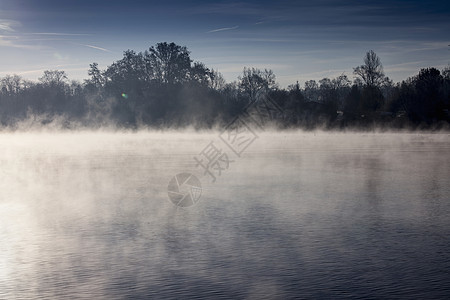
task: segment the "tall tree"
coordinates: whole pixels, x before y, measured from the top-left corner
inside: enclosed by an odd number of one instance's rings
[[[332,80],[332,85],[333,87],[336,91],[338,99],[338,105],[339,109],[343,109],[344,101],[350,91],[351,87],[350,89],[351,82],[345,74],[341,74],[341,75]]]
[[[319,88],[319,87],[318,83],[314,80],[309,80],[305,82],[304,93],[307,100],[308,101],[312,101],[317,102],[319,98],[319,92],[318,94]]]
[[[20,91],[23,86],[23,80],[20,76],[13,74],[15,75],[7,75],[0,80],[0,90],[4,93],[9,95],[12,94],[16,94]]]
[[[204,64],[200,62],[195,62],[191,68],[189,74],[191,81],[196,82],[202,85],[206,86],[209,84],[210,80],[210,75],[211,71]]]
[[[55,70],[45,70],[43,76],[38,79],[45,85],[56,86],[63,86],[64,84],[68,79],[67,75],[65,71]]]
[[[213,69],[212,68],[209,74],[210,79],[209,84],[210,88],[217,90],[221,90],[225,87],[226,83],[225,79],[224,79],[222,74],[218,71]]]
[[[239,77],[239,87],[242,94],[249,98],[250,102],[256,100],[256,97],[259,92],[267,92],[275,88],[276,88],[275,76],[272,70],[266,70],[268,69],[261,70],[257,68],[248,68],[244,67],[243,75]]]
[[[428,123],[430,123],[436,119],[440,119],[444,118],[443,113],[445,106],[443,91],[443,87],[444,79],[439,70],[435,68],[426,68],[420,70],[419,74],[415,78],[414,82],[417,96],[416,100],[413,106],[415,113]]]
[[[115,62],[110,66],[107,69],[104,74],[108,80],[117,83],[126,84],[128,83],[142,81],[145,77],[144,67],[144,63],[143,58],[141,53],[137,53],[132,50],[125,51],[121,60]],[[98,71],[91,68],[91,70],[95,75]]]
[[[364,84],[370,87],[379,87],[383,83],[384,77],[384,73],[382,64],[380,59],[373,50],[369,50],[364,58],[364,64],[354,68],[354,74],[360,77]]]
[[[89,84],[91,84],[97,88],[99,88],[103,86],[105,82],[103,75],[98,67],[98,63],[95,62],[89,65],[90,67],[88,71],[88,74],[91,78],[88,80],[85,81]]]
[[[192,60],[190,58],[189,52],[186,47],[179,46],[172,42],[169,44],[165,42],[157,44],[144,53],[145,59],[149,70],[151,70],[153,75],[153,79],[160,83],[171,84],[179,82],[183,82],[187,80],[191,65]]]

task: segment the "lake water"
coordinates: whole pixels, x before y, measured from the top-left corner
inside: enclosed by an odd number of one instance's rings
[[[396,298],[415,299],[450,298],[450,134],[389,133],[259,132],[257,138],[239,157],[228,151],[217,133],[138,132],[134,133],[87,132],[59,133],[0,133],[0,299],[50,299],[54,298],[119,299],[241,298],[257,299],[322,298]],[[169,200],[167,189],[172,176],[183,172],[193,173],[201,181],[202,193],[198,203],[188,208],[177,207]],[[232,161],[213,182],[194,160],[212,141]]]

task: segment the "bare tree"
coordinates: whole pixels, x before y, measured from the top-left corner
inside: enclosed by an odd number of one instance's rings
[[[318,101],[318,97],[319,97],[318,93],[319,87],[318,83],[314,80],[309,80],[305,82],[304,87],[304,93],[307,100],[308,101]]]
[[[23,80],[20,76],[13,74],[15,75],[8,75],[1,79],[0,82],[0,90],[8,94],[13,94],[18,93],[21,89],[23,85]]]
[[[64,84],[67,79],[68,79],[66,74],[65,71],[53,70],[45,70],[43,76],[38,79],[44,84],[49,85],[59,86]]]
[[[341,110],[343,108],[344,104],[344,100],[346,97],[350,92],[351,88],[350,89],[351,82],[345,74],[341,74],[341,75],[332,80],[332,85],[335,90],[337,94],[337,98],[338,106]]]
[[[354,69],[354,74],[360,77],[364,83],[366,85],[370,87],[379,87],[383,83],[384,75],[383,67],[381,63],[380,59],[373,50],[370,50],[366,55],[364,59],[364,65],[359,66]]]
[[[212,68],[210,74],[209,72],[210,80],[210,88],[217,90],[221,90],[225,87],[226,83],[225,79],[224,79],[222,74],[218,71],[213,69]]]
[[[239,86],[242,93],[249,97],[250,101],[256,100],[256,96],[258,92],[266,92],[272,89],[276,88],[275,76],[272,70],[268,70],[266,69],[262,70],[255,68],[247,68],[245,67],[243,71],[243,76],[239,76]]]
[[[348,88],[350,87],[351,82],[345,74],[341,74],[341,75],[332,80],[332,82],[333,88],[337,89]]]

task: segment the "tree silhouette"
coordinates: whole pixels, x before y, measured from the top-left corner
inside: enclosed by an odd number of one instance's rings
[[[413,113],[421,120],[430,123],[435,119],[441,119],[444,117],[442,114],[445,107],[443,95],[443,85],[444,79],[440,73],[440,71],[434,68],[428,68],[424,69],[421,69],[414,81],[416,92],[416,96],[411,108]]]
[[[171,84],[179,82],[184,82],[186,79],[191,67],[191,60],[187,48],[177,45],[173,42],[169,44],[165,42],[159,43],[155,46],[150,47],[149,51],[145,51],[145,58],[148,68],[153,73],[153,79],[160,83],[164,83]]]
[[[141,94],[142,83],[146,77],[143,55],[132,50],[125,51],[121,60],[115,62],[110,66],[107,69],[104,73],[107,88],[116,95],[119,95],[123,93],[130,94]]]
[[[239,77],[239,87],[242,94],[248,97],[250,101],[255,101],[258,92],[268,92],[276,87],[275,76],[272,70],[266,70],[268,69],[261,70],[257,68],[248,68],[244,67],[243,75]]]
[[[368,121],[372,121],[378,116],[375,112],[383,107],[384,102],[384,98],[380,88],[386,81],[386,80],[380,58],[376,55],[374,51],[370,49],[366,54],[364,58],[364,64],[354,68],[354,73],[363,85],[361,104],[359,105],[361,117]],[[355,80],[356,85],[360,86],[359,80]]]
[[[309,80],[305,82],[304,92],[307,100],[308,101],[318,101],[319,95],[318,91],[319,89],[319,84],[314,80]]]
[[[210,78],[210,82],[209,84],[210,88],[214,89],[215,90],[222,90],[225,86],[226,84],[225,79],[224,79],[222,74],[216,70],[212,69],[211,70],[209,74]]]
[[[377,56],[373,50],[369,50],[364,58],[364,65],[359,66],[354,69],[354,74],[360,77],[364,83],[368,86],[373,87],[378,87],[382,84],[384,77],[384,73],[380,58]]]
[[[278,125],[283,127],[292,126],[307,128],[322,126],[326,128],[352,126],[411,126],[421,128],[437,128],[450,123],[450,66],[441,72],[435,68],[421,69],[419,74],[396,85],[384,74],[380,59],[373,51],[366,52],[363,65],[354,68],[355,79],[353,87],[345,74],[337,77],[306,81],[303,89],[298,82],[285,89],[278,88],[273,71],[246,67],[236,82],[226,83],[222,75],[199,61],[192,63],[187,48],[171,43],[159,43],[143,52],[125,51],[123,57],[100,71],[97,63],[90,64],[87,74],[91,77],[83,82],[69,81],[65,72],[58,70],[48,70],[44,72],[38,83],[27,81],[16,75],[8,75],[0,79],[0,126],[12,126],[33,115],[39,115],[44,125],[56,117],[68,124],[75,121],[86,126],[99,127],[107,124],[135,128],[141,125],[156,127],[176,127],[192,125],[198,128],[211,127],[215,124],[227,124],[241,114],[246,105],[258,98],[259,93],[264,93],[284,109],[284,114]]]
[[[61,86],[68,80],[66,72],[65,71],[55,70],[45,70],[43,76],[38,79],[45,85],[56,86],[62,87]]]
[[[3,78],[0,81],[0,89],[3,93],[8,95],[15,94],[19,93],[22,88],[24,84],[24,80],[19,76],[14,74],[15,75],[7,75]]]
[[[199,62],[195,62],[191,68],[190,67],[189,76],[191,81],[198,83],[205,86],[208,86],[211,80],[211,72],[203,63]]]
[[[337,104],[338,108],[342,110],[344,105],[344,101],[346,97],[350,91],[350,88],[351,82],[345,74],[341,74],[341,75],[332,80],[332,85],[337,95]]]
[[[105,79],[101,71],[99,70],[98,65],[95,61],[94,63],[90,64],[90,67],[88,71],[88,75],[92,77],[85,82],[88,84],[92,84],[95,88],[99,88],[103,87],[105,83]]]

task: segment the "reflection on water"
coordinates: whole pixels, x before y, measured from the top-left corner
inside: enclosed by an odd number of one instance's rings
[[[202,177],[203,193],[199,203],[188,209],[176,208],[167,198],[167,183],[176,173],[195,170],[193,156],[201,151],[217,134],[143,133],[20,133],[0,135],[0,299],[31,298],[191,298],[196,296],[212,298],[346,298],[350,297],[397,298],[444,298],[450,294],[448,237],[450,233],[450,150],[450,138],[445,134],[265,133],[213,183]]]

